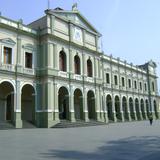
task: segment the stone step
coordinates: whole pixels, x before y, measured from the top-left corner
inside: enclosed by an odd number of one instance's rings
[[[6,130],[11,129],[15,129],[14,125],[10,123],[12,122],[9,121],[3,121],[5,122],[0,122],[0,130]]]
[[[36,126],[30,122],[28,121],[22,121],[22,128],[36,128]]]
[[[106,125],[106,123],[97,121],[91,120],[88,122],[82,121],[84,120],[79,120],[75,122],[71,122],[66,120],[61,120],[60,123],[58,123],[52,127],[50,128],[67,128],[82,127],[94,126],[101,125]]]

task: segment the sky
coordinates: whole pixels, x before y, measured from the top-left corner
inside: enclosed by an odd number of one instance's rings
[[[138,65],[143,64],[152,59],[152,60],[156,62],[158,66],[157,69],[157,75],[160,76],[160,0],[50,0],[50,8],[53,9],[57,7],[60,7],[66,10],[71,10],[73,3],[78,2],[78,9],[97,30],[103,35],[102,39],[103,45],[103,49],[104,53],[108,55],[112,54],[115,58],[120,56],[120,59],[125,60],[129,63],[133,63],[134,65]],[[28,24],[44,15],[44,10],[47,9],[48,0],[0,0],[0,11],[3,16],[16,20],[23,19],[24,24]],[[160,80],[158,80],[159,89],[160,87]]]

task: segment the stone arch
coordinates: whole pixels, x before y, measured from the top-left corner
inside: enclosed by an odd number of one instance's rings
[[[36,116],[36,107],[35,102],[36,104],[35,99],[36,91],[33,85],[32,84],[28,84],[26,83],[22,86],[21,91],[21,117],[24,129],[26,127],[27,123],[35,124],[36,118],[35,120]]]
[[[0,121],[7,121],[14,122],[14,99],[15,87],[13,83],[11,81],[7,80],[7,81],[4,80],[0,82]]]
[[[110,94],[109,93],[106,97],[106,104],[107,108],[108,118],[110,120],[114,120],[113,110],[112,105],[112,98]]]
[[[59,114],[59,119],[62,120],[69,120],[69,93],[66,87],[62,86],[61,86],[58,91],[58,100]]]
[[[124,95],[122,98],[122,107],[124,115],[124,119],[127,120],[129,120],[128,114],[127,103],[127,99]]]
[[[57,88],[58,86],[58,93],[60,89],[60,88],[64,87],[67,91],[69,94],[70,89],[68,84],[58,84]]]
[[[135,98],[135,108],[138,121],[139,120],[141,120],[140,112],[139,107],[139,102],[138,98]]]
[[[89,90],[87,94],[87,99],[88,113],[88,118],[92,120],[96,120],[96,116],[95,101],[95,96],[93,91],[91,90]]]
[[[133,120],[137,119],[135,117],[134,109],[134,105],[133,98],[131,96],[129,99],[129,103],[130,113],[131,119]]]
[[[14,90],[14,93],[16,93],[16,89],[15,82],[12,81],[14,80],[2,79],[4,80],[0,80],[0,84],[4,82],[7,82],[11,84]]]
[[[154,110],[156,119],[158,119],[159,118],[157,108],[157,104],[156,100],[153,100]]]
[[[34,88],[35,96],[37,94],[36,85],[31,82],[23,82],[20,86],[20,91],[22,91],[23,86],[28,85],[32,86]]]
[[[121,115],[120,104],[120,100],[119,96],[116,95],[115,98],[115,106],[116,118],[120,120],[122,120]]]
[[[79,74],[80,76],[81,72],[81,66],[80,57],[77,55],[75,55],[74,58],[74,68],[75,74]]]
[[[81,119],[80,120],[84,119],[83,110],[83,97],[82,92],[78,87],[76,90],[75,88],[74,95],[74,105],[75,119],[77,120]]]
[[[144,101],[142,98],[140,102],[141,104],[141,110],[143,119],[146,119],[145,108],[144,104],[145,106]]]

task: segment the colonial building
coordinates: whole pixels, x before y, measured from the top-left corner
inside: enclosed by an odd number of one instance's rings
[[[4,17],[0,16],[0,102],[0,121],[10,121],[16,128],[20,128],[24,127],[24,123],[31,123],[38,127],[49,127],[53,126],[62,120],[68,120],[72,122],[79,120],[88,122],[92,120],[108,123],[108,122],[146,120],[151,113],[156,119],[159,118],[159,104],[156,69],[156,64],[152,61],[140,66],[133,65],[114,57],[105,54],[100,50],[99,41],[101,35],[82,15],[77,9],[75,4],[70,12],[59,8],[46,10],[44,16],[28,25],[24,25],[21,19],[17,22]]]

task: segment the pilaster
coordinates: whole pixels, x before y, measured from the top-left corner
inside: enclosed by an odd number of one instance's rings
[[[120,117],[123,123],[125,120],[123,109],[122,99],[120,99]]]
[[[97,121],[101,121],[100,114],[100,96],[98,88],[96,88],[95,91],[95,107],[96,115],[96,119]]]
[[[13,122],[15,126],[15,128],[22,128],[21,112],[21,94],[20,85],[20,81],[18,80],[16,80],[16,92],[14,94],[14,122]]]
[[[113,95],[112,94],[113,99],[112,97],[112,105],[113,111],[113,115],[112,118],[113,116],[113,121],[116,122],[117,122],[117,120],[115,108],[115,100]]]
[[[23,54],[21,51],[22,46],[21,43],[21,38],[18,37],[17,40],[17,65],[20,65],[18,66],[22,65],[21,58],[22,53]]]
[[[136,121],[138,120],[135,107],[135,100],[133,100],[133,114]]]
[[[131,114],[129,104],[129,100],[127,100],[127,106],[128,116],[128,120],[131,121],[132,121],[131,116]]]
[[[59,122],[60,121],[59,118],[59,111],[58,104],[59,106],[58,101],[58,84],[56,83],[54,83],[54,109],[53,113],[54,121]]]
[[[86,88],[83,88],[83,114],[84,120],[85,122],[89,122],[88,113],[87,100],[87,92]]]
[[[102,103],[103,107],[103,111],[104,117],[104,122],[109,123],[109,121],[108,116],[106,103],[105,94],[103,92],[103,100],[102,98],[103,102],[102,101],[103,105]]]
[[[75,118],[74,105],[74,98],[73,87],[71,84],[70,88],[69,99],[69,119],[71,122],[75,122],[76,121]]]

